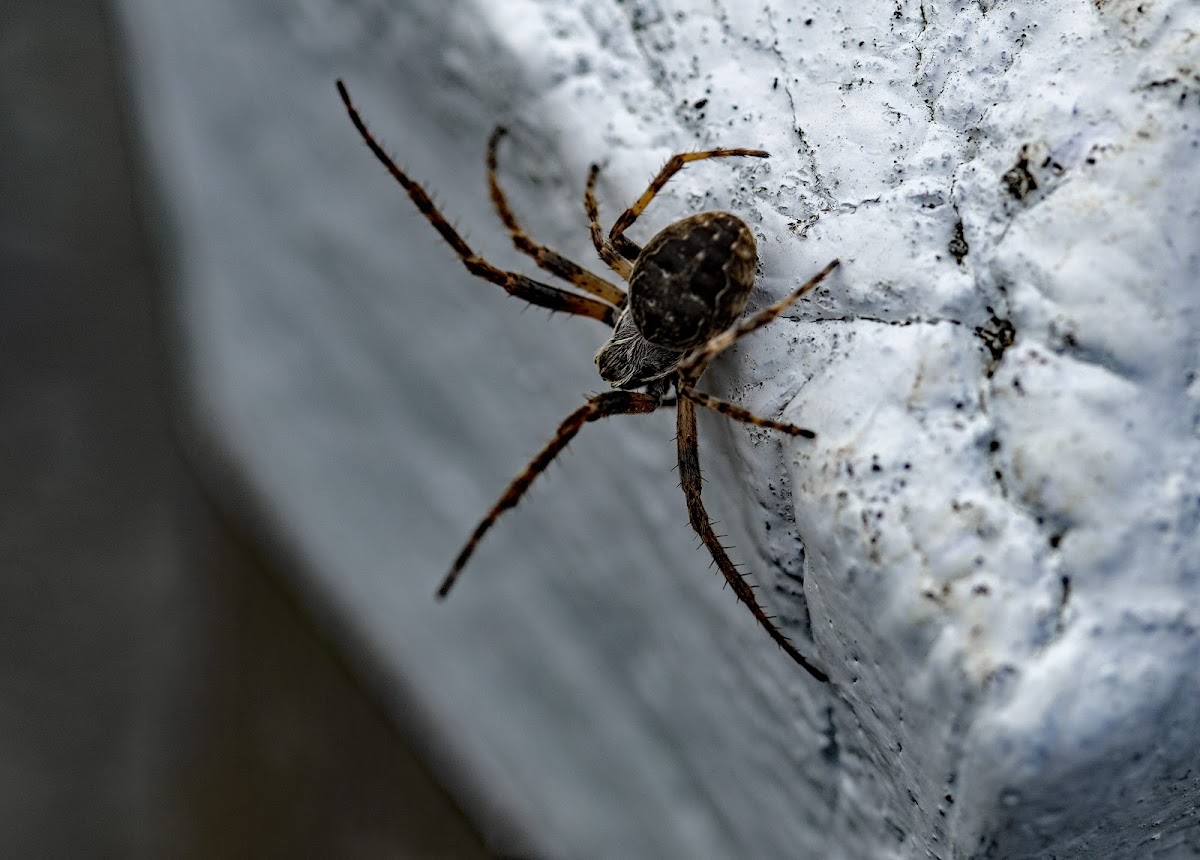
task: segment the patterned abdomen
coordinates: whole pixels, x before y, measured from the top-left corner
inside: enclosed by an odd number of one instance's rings
[[[662,347],[683,350],[699,345],[734,323],[744,310],[755,277],[756,245],[753,235],[745,223],[732,214],[717,211],[697,214],[673,223],[654,236],[639,255],[629,280],[629,309],[637,329],[647,341]]]

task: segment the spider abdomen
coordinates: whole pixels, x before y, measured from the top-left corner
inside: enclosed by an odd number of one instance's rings
[[[633,322],[643,337],[652,344],[676,350],[684,350],[698,345],[732,325],[744,311],[755,278],[756,244],[752,233],[743,221],[730,213],[717,211],[697,214],[672,223],[653,237],[638,256],[629,279],[628,303]]]

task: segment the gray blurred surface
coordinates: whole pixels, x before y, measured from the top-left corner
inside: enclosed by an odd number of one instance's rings
[[[161,293],[138,217],[125,140],[109,20],[103,3],[9,0],[0,6],[0,638],[0,856],[483,856],[478,839],[247,544],[234,535],[198,490],[175,448],[166,414],[169,359],[157,336]]]

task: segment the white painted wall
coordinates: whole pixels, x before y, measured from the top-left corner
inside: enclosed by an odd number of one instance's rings
[[[1187,0],[793,3],[495,0],[356,2],[162,4],[123,0],[124,21],[179,284],[180,347],[199,434],[238,478],[278,541],[305,564],[298,584],[500,845],[551,857],[1181,857],[1200,853],[1196,586],[1200,487],[1200,289],[1200,8]],[[772,609],[834,680],[821,688],[777,651],[696,552],[672,471],[672,425],[666,414],[590,427],[520,509],[493,533],[445,606],[431,593],[476,518],[585,392],[601,388],[590,361],[605,332],[592,321],[550,319],[467,275],[356,138],[332,88],[344,76],[370,122],[478,247],[500,264],[534,270],[515,254],[487,205],[482,143],[496,122],[513,131],[501,155],[503,180],[530,233],[583,262],[592,262],[580,200],[587,164],[603,159],[602,210],[611,219],[673,151],[715,145],[765,147],[771,161],[690,167],[654,205],[636,237],[701,208],[729,208],[748,219],[760,240],[761,276],[752,307],[782,295],[835,255],[844,268],[808,302],[722,359],[709,375],[711,390],[816,430],[817,440],[791,442],[714,419],[701,422],[711,504]]]

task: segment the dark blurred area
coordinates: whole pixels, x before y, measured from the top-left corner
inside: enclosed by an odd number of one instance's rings
[[[171,357],[163,337],[166,288],[139,214],[138,177],[112,12],[106,3],[62,0],[0,1],[0,734],[0,856],[142,856],[485,857],[474,832],[289,595],[286,586],[200,489],[180,455],[168,419]]]

